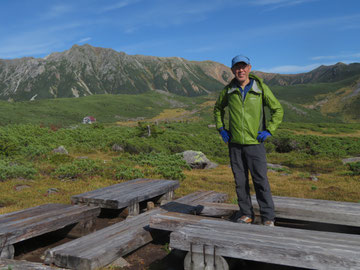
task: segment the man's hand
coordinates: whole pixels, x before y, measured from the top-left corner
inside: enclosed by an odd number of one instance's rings
[[[227,143],[228,143],[228,142],[230,138],[230,133],[222,127],[219,129],[220,136],[221,135],[224,142]]]
[[[259,136],[258,134],[257,139],[259,142],[264,142],[267,138],[268,137],[272,136],[271,133],[266,130],[264,131],[260,131],[258,132]]]

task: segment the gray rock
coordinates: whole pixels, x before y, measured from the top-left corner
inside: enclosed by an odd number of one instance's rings
[[[342,159],[343,164],[358,162],[360,162],[360,157],[352,157],[350,158]]]
[[[191,168],[200,169],[210,169],[215,168],[219,165],[218,164],[211,162],[202,152],[198,151],[195,151],[189,150],[182,153],[183,157],[183,158]]]
[[[318,179],[316,175],[311,175],[310,178],[312,181],[318,181]]]
[[[208,128],[216,128],[216,125],[212,124],[210,124],[209,123]]]
[[[127,267],[132,266],[122,257],[119,258],[112,263],[111,262],[111,266],[116,267]]]
[[[283,166],[278,164],[267,163],[267,167],[271,169],[284,169],[287,168]]]
[[[112,147],[112,151],[119,152],[123,152],[124,151],[123,147],[117,144],[114,144]]]
[[[28,185],[17,185],[16,187],[15,185],[15,190],[18,191],[20,191],[24,189],[30,188],[30,186]]]
[[[52,151],[55,153],[61,154],[65,154],[68,155],[68,151],[66,150],[64,146],[60,146]]]
[[[50,194],[48,195],[57,193],[60,191],[56,188],[51,188],[47,190],[47,193]]]

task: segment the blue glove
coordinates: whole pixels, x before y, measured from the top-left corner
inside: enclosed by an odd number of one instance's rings
[[[259,142],[263,142],[268,138],[266,137],[272,136],[271,133],[266,130],[264,131],[260,131],[258,132],[259,136],[258,134],[257,139]]]
[[[224,142],[227,143],[228,143],[228,142],[230,138],[230,133],[222,127],[219,129],[220,135],[221,135]]]

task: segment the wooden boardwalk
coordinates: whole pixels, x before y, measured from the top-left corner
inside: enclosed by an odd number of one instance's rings
[[[92,191],[70,197],[72,204],[79,204],[97,206],[102,208],[119,209],[135,205],[140,202],[162,195],[167,195],[167,199],[171,199],[174,191],[179,186],[179,182],[174,180],[169,180],[147,179],[141,178],[137,179],[110,186]]]
[[[2,256],[7,253],[6,258],[13,259],[14,251],[13,244],[53,231],[63,228],[69,225],[94,219],[100,212],[100,208],[94,207],[75,205],[51,204],[47,204],[23,210],[2,215],[0,215],[0,247],[2,247]]]
[[[183,214],[169,213],[152,217],[150,224],[152,228],[166,229],[172,231],[170,238],[170,247],[191,252],[208,256],[223,256],[254,261],[313,269],[360,269],[360,235],[352,235],[329,232],[324,232],[278,227],[270,227],[254,225],[239,224],[218,219],[210,219],[202,217],[196,217]]]
[[[347,226],[360,227],[360,204],[356,203],[332,201],[324,200],[295,198],[289,197],[273,196],[275,207],[276,216],[277,218],[298,220],[332,224]],[[239,210],[238,205],[232,204],[206,203],[202,205],[202,210],[200,214],[217,217],[228,216]],[[259,209],[255,196],[252,197],[253,207],[257,213]]]
[[[0,259],[0,269],[3,270],[66,270],[62,268],[60,268],[47,266],[43,264],[39,263],[30,262],[21,260],[4,259]]]
[[[106,265],[136,249],[152,241],[153,239],[148,227],[151,216],[169,211],[176,211],[184,213],[195,213],[199,210],[198,205],[204,202],[221,202],[226,199],[226,195],[210,191],[206,192],[197,192],[168,203],[159,208],[154,209],[130,218],[98,231],[51,249],[47,252],[45,262],[48,264],[55,264],[56,266],[82,270],[95,269]]]

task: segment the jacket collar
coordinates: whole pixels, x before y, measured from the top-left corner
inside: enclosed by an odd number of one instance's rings
[[[236,80],[235,78],[230,82],[228,91],[226,92],[229,94],[235,91],[239,91],[239,87],[236,82]],[[253,91],[261,95],[262,91],[259,87],[255,78],[250,78],[254,80],[253,82],[252,89],[251,87],[250,91]]]

